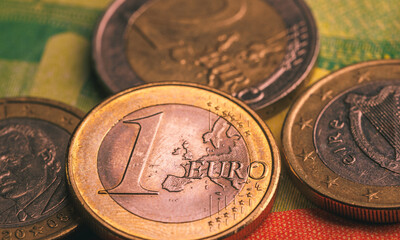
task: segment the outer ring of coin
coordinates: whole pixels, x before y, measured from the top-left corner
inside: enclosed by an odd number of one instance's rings
[[[266,78],[260,83],[254,86],[250,86],[232,95],[243,101],[254,109],[260,109],[270,105],[292,92],[307,76],[313,67],[317,57],[319,48],[319,41],[318,34],[315,22],[311,12],[303,0],[292,0],[287,3],[283,4],[279,1],[273,0],[264,0],[275,9],[285,23],[287,29],[296,29],[290,36],[295,38],[288,40],[288,47],[284,59],[276,71]],[[128,25],[128,22],[137,17],[150,6],[153,1],[145,0],[135,0],[131,1],[123,0],[117,0],[111,4],[104,14],[97,27],[94,35],[93,52],[94,65],[97,72],[105,87],[113,93],[132,87],[140,85],[145,83],[133,70],[128,61],[125,52],[125,30]],[[122,78],[122,82],[117,80]]]
[[[93,109],[81,123],[71,140],[67,168],[71,189],[79,206],[92,225],[93,229],[103,236],[125,239],[216,239],[229,236],[235,239],[240,239],[254,229],[262,220],[271,209],[277,187],[280,171],[280,157],[278,149],[271,133],[262,120],[247,106],[229,95],[197,84],[175,83],[149,84],[126,90],[111,97]],[[156,106],[160,104],[180,104],[198,107],[204,109],[225,119],[237,129],[245,140],[251,162],[263,161],[264,169],[259,168],[248,180],[240,191],[235,200],[219,212],[198,220],[174,223],[168,223],[144,218],[124,210],[107,194],[99,195],[98,190],[104,188],[99,178],[97,167],[98,150],[105,135],[113,125],[128,114],[147,107]]]
[[[51,123],[62,128],[72,135],[75,128],[84,114],[80,110],[62,103],[51,100],[31,97],[17,97],[15,98],[6,98],[0,99],[0,119],[22,118],[37,119]],[[2,239],[56,239],[61,238],[74,231],[78,226],[78,220],[71,202],[61,209],[57,212],[46,218],[24,226],[8,227],[1,227],[0,230]]]
[[[335,97],[352,88],[364,84],[388,81],[398,81],[400,77],[400,71],[392,71],[396,68],[400,69],[400,60],[381,60],[367,62],[353,65],[340,70],[329,75],[316,83],[300,96],[292,106],[285,120],[282,136],[285,158],[284,162],[288,167],[295,182],[299,188],[309,199],[322,208],[347,217],[365,221],[386,223],[399,221],[400,211],[400,186],[378,186],[366,185],[345,179],[327,167],[317,153],[314,141],[314,130],[316,121],[320,113],[329,102],[334,101]],[[387,71],[381,71],[386,67]]]

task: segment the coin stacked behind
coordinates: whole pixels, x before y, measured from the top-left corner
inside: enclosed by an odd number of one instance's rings
[[[306,77],[315,63],[319,46],[316,26],[309,9],[302,0],[288,0],[284,1],[270,0],[225,0],[221,1],[207,0],[130,1],[124,0],[117,0],[108,8],[100,22],[95,34],[93,49],[95,67],[102,81],[109,90],[114,93],[130,87],[145,83],[169,81],[179,81],[199,83],[218,89],[237,97],[256,110],[272,104],[292,92]]]

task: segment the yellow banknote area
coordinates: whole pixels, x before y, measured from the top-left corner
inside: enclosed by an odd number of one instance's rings
[[[75,104],[84,83],[89,77],[90,66],[89,53],[90,45],[88,40],[74,33],[68,32],[53,36],[47,41],[45,50],[35,76],[31,90],[29,95],[45,97],[64,102],[74,105]]]
[[[43,2],[50,3],[57,3],[67,5],[72,5],[84,7],[97,8],[103,8],[109,5],[112,0],[83,0],[85,1],[79,0],[42,0]]]
[[[265,121],[266,123],[270,128],[273,134],[279,145],[280,145],[281,132],[284,120],[285,117],[289,109],[289,106],[288,106],[277,114],[273,116]],[[309,77],[309,80],[307,85],[303,87],[304,88],[300,91],[303,91],[309,86],[316,82],[318,80],[325,76],[329,73],[329,71],[321,68],[315,67],[317,68],[314,68]]]
[[[102,9],[108,6],[112,1],[112,0],[64,0],[15,0],[15,2],[35,3],[39,5],[42,3],[49,3],[65,5],[75,6],[93,8],[100,8]]]
[[[305,0],[310,7],[316,19],[320,34],[327,37],[332,36],[355,39],[394,40],[399,40],[400,19],[398,15],[400,11],[400,5],[398,0],[370,1],[359,1],[337,0],[332,1],[320,0]]]

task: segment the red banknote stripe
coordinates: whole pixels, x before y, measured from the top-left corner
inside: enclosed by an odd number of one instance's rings
[[[400,224],[388,224],[384,225],[380,224],[369,224],[348,220],[319,209],[298,209],[289,211],[271,213],[263,223],[246,240],[273,239],[324,239],[322,240],[333,239],[337,240],[344,239],[348,240],[351,239],[363,239],[400,239]]]

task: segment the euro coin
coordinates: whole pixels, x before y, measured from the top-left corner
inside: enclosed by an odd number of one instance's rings
[[[277,101],[290,93],[305,79],[315,62],[318,51],[318,36],[314,20],[310,11],[302,0],[288,0],[283,2],[276,0],[190,0],[165,0],[161,1],[117,0],[108,9],[101,20],[95,33],[93,50],[96,70],[105,86],[114,93],[124,89],[146,83],[169,81],[179,81],[192,82],[219,89],[240,99],[255,109],[260,109]]]
[[[250,232],[266,215],[271,209],[277,186],[280,172],[280,158],[277,146],[269,130],[258,116],[246,105],[224,93],[198,84],[178,83],[157,83],[126,90],[107,99],[91,111],[85,118],[75,132],[70,145],[67,170],[71,187],[78,206],[98,234],[106,238],[129,239],[217,239],[222,237],[233,236],[239,239]]]
[[[286,161],[296,182],[305,195],[323,208],[347,217],[365,221],[385,223],[399,221],[400,205],[400,164],[397,138],[400,125],[399,111],[400,101],[400,60],[381,60],[362,63],[347,67],[329,75],[312,86],[297,100],[291,108],[285,122],[283,132],[283,147]]]
[[[65,167],[67,147],[71,134],[83,115],[79,110],[54,101],[36,98],[2,98],[0,102],[0,227],[0,235],[2,239],[55,239],[65,236],[77,228],[77,216],[73,213],[72,205],[68,196]]]

